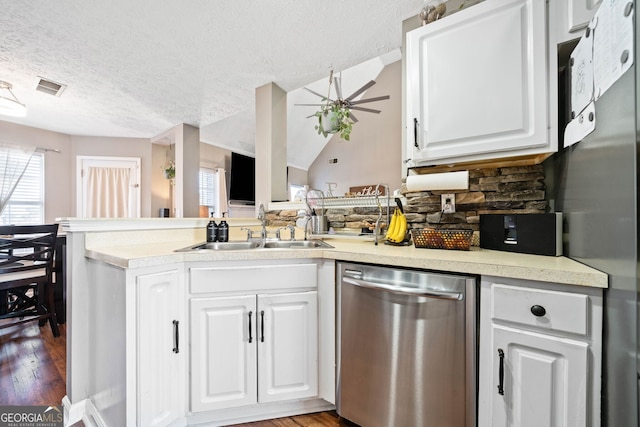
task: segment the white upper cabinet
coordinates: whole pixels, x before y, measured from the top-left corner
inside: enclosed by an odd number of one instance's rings
[[[603,0],[558,0],[556,3],[557,21],[557,43],[562,43],[574,39],[580,38],[584,33],[585,29]]]
[[[481,161],[518,156],[531,156],[557,151],[557,108],[556,43],[549,41],[547,27],[547,2],[539,0],[488,0],[481,3],[409,32],[406,36],[406,153],[409,167]]]

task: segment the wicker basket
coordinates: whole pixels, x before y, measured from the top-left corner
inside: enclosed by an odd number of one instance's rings
[[[473,234],[472,230],[461,229],[457,230],[453,229],[444,229],[440,230],[432,229],[414,229],[412,232],[413,241],[416,248],[444,249],[457,250],[469,250],[471,243]]]

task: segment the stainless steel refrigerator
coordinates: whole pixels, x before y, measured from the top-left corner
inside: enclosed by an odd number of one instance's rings
[[[639,208],[638,185],[640,181],[639,157],[640,109],[638,91],[639,69],[635,64],[605,93],[596,102],[596,129],[577,144],[563,149],[545,161],[548,198],[555,211],[564,212],[564,255],[607,273],[609,277],[609,287],[605,292],[605,301],[602,412],[602,427],[638,427],[639,390],[638,335],[640,330],[638,245],[640,241],[638,226]],[[635,10],[635,58],[638,58],[637,12]]]

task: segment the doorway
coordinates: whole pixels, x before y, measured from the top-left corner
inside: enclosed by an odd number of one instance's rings
[[[125,218],[140,218],[140,158],[118,157],[77,156],[77,208],[76,215],[80,217]]]

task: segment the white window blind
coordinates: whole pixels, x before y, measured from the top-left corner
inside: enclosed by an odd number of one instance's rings
[[[34,153],[26,169],[22,178],[16,187],[5,209],[0,217],[0,223],[3,225],[23,225],[42,224],[44,221],[44,157],[42,153]]]
[[[217,188],[217,171],[212,169],[201,168],[199,172],[199,201],[201,206],[207,206],[214,211],[217,198],[218,189]]]

